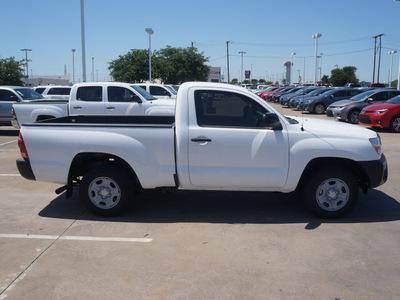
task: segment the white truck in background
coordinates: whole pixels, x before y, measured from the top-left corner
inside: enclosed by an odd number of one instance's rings
[[[89,210],[98,215],[111,216],[123,212],[128,202],[135,196],[134,189],[164,189],[230,191],[291,192],[298,191],[311,211],[321,217],[338,217],[349,211],[358,199],[359,187],[365,192],[384,183],[387,179],[387,161],[381,150],[381,140],[376,132],[348,124],[309,118],[303,119],[283,116],[255,94],[242,88],[226,84],[192,82],[183,84],[178,91],[175,116],[72,116],[22,125],[18,142],[22,158],[17,160],[18,171],[27,179],[57,183],[64,186],[57,190],[58,194],[67,189],[67,198],[71,196],[74,185],[79,185],[80,198]]]
[[[82,83],[73,85],[70,93],[69,100],[51,100],[31,101],[27,103],[15,103],[13,106],[13,118],[11,122],[15,128],[20,128],[21,124],[55,118],[80,115],[174,115],[175,111],[175,100],[156,99],[141,88],[132,84],[113,82],[108,82],[102,83],[98,82]]]

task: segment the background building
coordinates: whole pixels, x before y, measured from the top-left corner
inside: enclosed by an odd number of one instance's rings
[[[29,76],[29,86],[49,85],[70,85],[70,79],[68,75],[55,75],[53,76]],[[26,79],[23,79],[24,83],[26,83]]]

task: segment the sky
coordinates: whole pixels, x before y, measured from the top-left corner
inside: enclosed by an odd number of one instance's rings
[[[189,47],[193,44],[209,60],[208,65],[221,68],[222,73],[227,79],[227,41],[229,41],[229,57],[230,79],[242,77],[242,56],[238,53],[243,51],[243,70],[251,70],[252,78],[274,79],[282,77],[285,70],[284,63],[291,60],[291,53],[297,53],[293,57],[293,75],[296,79],[299,74],[307,81],[314,80],[315,62],[315,40],[312,35],[320,32],[322,36],[318,41],[318,56],[322,56],[320,63],[322,75],[330,75],[331,70],[337,67],[353,66],[357,68],[356,75],[360,81],[372,82],[374,59],[374,36],[382,34],[379,82],[388,82],[391,65],[390,50],[399,50],[393,56],[392,79],[397,79],[399,68],[400,36],[400,3],[392,0],[336,0],[270,1],[204,0],[200,1],[162,0],[143,1],[123,0],[84,0],[87,82],[92,80],[92,61],[95,81],[110,81],[108,66],[110,62],[134,49],[149,49],[149,37],[144,28],[152,28],[151,45],[152,50],[164,49],[167,45],[174,47]],[[75,82],[82,82],[82,61],[80,0],[0,0],[0,37],[0,58],[14,57],[18,60],[25,59],[25,53],[21,49],[33,49],[28,54],[30,75],[64,75],[65,71],[72,76],[72,49],[77,49],[74,55],[75,65]],[[375,82],[378,74],[378,52],[376,61]]]

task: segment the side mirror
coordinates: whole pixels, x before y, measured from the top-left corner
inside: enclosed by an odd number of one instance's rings
[[[19,98],[16,96],[11,96],[10,99],[10,101],[16,102],[20,102]]]
[[[367,101],[369,103],[371,103],[375,100],[372,98],[368,98]]]
[[[283,128],[278,116],[274,113],[272,113],[268,112],[263,115],[262,120],[260,125],[265,128],[273,130],[282,130]]]
[[[131,95],[131,101],[134,102],[141,103],[143,102],[141,98],[137,95]]]

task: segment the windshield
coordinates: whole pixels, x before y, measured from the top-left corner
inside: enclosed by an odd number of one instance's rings
[[[301,89],[297,91],[293,94],[299,95],[303,95],[303,93],[304,93],[306,89]]]
[[[147,100],[158,100],[152,96],[143,89],[141,87],[132,85],[131,88],[133,88],[135,90],[143,97]]]
[[[385,102],[387,103],[396,104],[400,104],[400,96],[397,96],[393,98]]]
[[[349,100],[353,101],[362,100],[375,93],[377,91],[372,90],[371,91],[367,91],[359,94],[350,98]]]
[[[168,86],[165,86],[165,88],[166,88],[174,95],[176,95],[177,94],[175,90],[172,88]]]
[[[327,90],[323,88],[318,88],[320,89],[317,89],[309,93],[308,96],[316,96],[324,93],[328,91],[329,90]]]
[[[337,89],[333,89],[333,90],[326,91],[326,92],[319,95],[323,96],[328,96],[332,95],[337,92]]]
[[[33,100],[44,99],[44,97],[40,94],[33,90],[29,88],[23,88],[19,89],[15,89],[15,92],[24,100]]]

